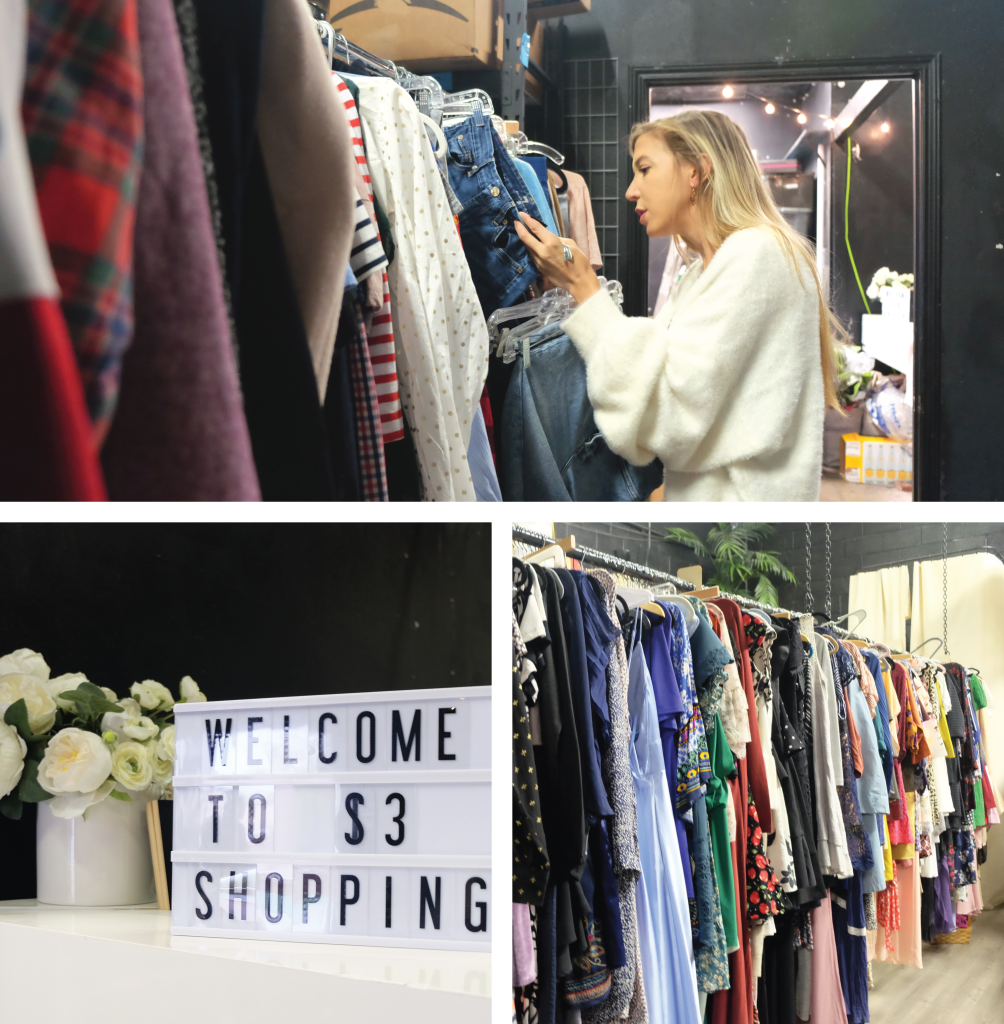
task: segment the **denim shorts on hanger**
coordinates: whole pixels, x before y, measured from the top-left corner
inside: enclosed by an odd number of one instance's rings
[[[528,251],[516,234],[513,223],[517,209],[542,222],[541,214],[519,170],[484,113],[476,112],[463,121],[444,129],[449,151],[449,182],[464,208],[459,215],[461,236],[474,283],[486,318],[497,309],[515,304],[537,276],[537,271]]]
[[[643,467],[633,466],[609,448],[596,425],[586,386],[586,366],[570,338],[562,330],[560,324],[553,324],[517,345],[518,349],[496,439],[499,473],[504,501],[644,501],[663,481],[663,466],[657,459]]]

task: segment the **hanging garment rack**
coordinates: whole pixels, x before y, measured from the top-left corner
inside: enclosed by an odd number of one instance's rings
[[[592,565],[643,580],[672,583],[683,594],[700,589],[691,582],[675,576],[586,547],[579,546],[566,551],[567,556]],[[737,602],[742,607],[756,608],[775,616],[789,618],[798,622],[804,613],[778,607],[747,597],[721,591],[719,597]],[[511,533],[515,540],[534,544],[539,548],[555,543],[554,539],[538,532],[514,525]],[[825,627],[841,639],[856,640],[867,645],[876,643],[872,639],[862,636],[829,623],[822,623],[819,628]],[[909,653],[889,648],[892,654],[909,657]]]

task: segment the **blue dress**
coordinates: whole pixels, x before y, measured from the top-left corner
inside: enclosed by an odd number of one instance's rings
[[[638,833],[642,872],[637,887],[641,957],[650,1024],[700,1024],[701,1019],[685,882],[661,740],[659,718],[652,682],[641,644],[634,641],[629,652],[629,678],[628,701],[632,738],[630,757],[638,814]]]

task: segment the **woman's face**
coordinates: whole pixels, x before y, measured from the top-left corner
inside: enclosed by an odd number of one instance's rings
[[[636,140],[633,156],[634,177],[626,194],[627,200],[636,204],[635,210],[649,237],[662,237],[672,235],[686,235],[692,219],[691,192],[699,181],[696,168],[677,159],[675,154],[666,146],[659,132],[648,132]]]

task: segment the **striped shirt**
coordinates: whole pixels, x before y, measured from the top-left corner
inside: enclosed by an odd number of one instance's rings
[[[374,314],[369,325],[368,336],[369,353],[379,402],[383,439],[386,443],[404,438],[404,421],[399,392],[389,285],[386,269],[387,262],[385,254],[382,272],[383,302],[381,309]],[[348,118],[353,154],[360,169],[368,194],[368,202],[373,203],[372,185],[363,142],[361,123],[351,92],[337,73],[331,72]],[[366,218],[372,227],[379,243],[379,234],[367,214]],[[361,219],[358,215],[360,210],[366,214],[360,200],[357,210],[357,222]],[[353,262],[353,269],[358,279],[360,275]],[[358,237],[353,244],[353,254],[358,241]]]

